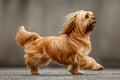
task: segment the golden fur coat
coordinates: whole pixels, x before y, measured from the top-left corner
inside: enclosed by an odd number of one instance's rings
[[[20,27],[16,35],[16,39],[19,45],[22,46],[26,46],[24,47],[25,55],[25,61],[26,65],[30,68],[32,74],[35,75],[40,74],[38,70],[38,66],[46,66],[51,60],[59,64],[61,64],[68,67],[69,72],[73,74],[84,74],[84,72],[79,69],[82,68],[83,68],[91,70],[99,70],[103,69],[103,66],[102,66],[96,62],[93,58],[89,57],[88,56],[92,48],[91,49],[91,44],[89,36],[89,33],[94,29],[96,22],[95,17],[94,17],[92,12],[90,11],[85,11],[81,10],[69,14],[68,16],[67,14],[67,19],[64,26],[66,26],[59,32],[60,34],[61,35],[57,37],[53,36],[47,37],[42,37],[37,34],[38,33],[30,32],[26,31],[23,26]]]

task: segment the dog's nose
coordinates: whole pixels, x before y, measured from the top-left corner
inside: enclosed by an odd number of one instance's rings
[[[96,19],[93,15],[92,19]]]

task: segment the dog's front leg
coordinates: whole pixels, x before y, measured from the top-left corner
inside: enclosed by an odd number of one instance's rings
[[[83,75],[84,73],[84,72],[80,70],[80,66],[78,65],[69,65],[68,68],[69,72],[75,75]]]
[[[93,58],[87,56],[81,61],[81,65],[79,65],[83,68],[90,70],[102,70],[104,67],[95,61]]]

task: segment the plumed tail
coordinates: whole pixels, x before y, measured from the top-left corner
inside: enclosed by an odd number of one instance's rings
[[[24,28],[24,26],[20,26],[22,27],[19,27],[18,31],[15,38],[16,38],[16,40],[20,46],[23,46],[27,43],[33,41],[38,38],[40,37],[37,33],[31,32],[26,31]]]

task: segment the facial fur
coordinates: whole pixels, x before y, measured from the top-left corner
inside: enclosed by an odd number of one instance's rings
[[[24,28],[24,26],[21,26],[18,31],[16,35],[16,40],[20,46],[24,46],[25,56],[25,63],[29,68],[31,72],[33,75],[37,75],[40,74],[38,70],[38,66],[44,66],[48,65],[51,60],[57,63],[68,67],[69,72],[73,74],[84,74],[84,72],[79,69],[82,68],[83,68],[91,70],[99,70],[103,69],[103,66],[99,64],[92,58],[88,56],[92,48],[91,47],[91,43],[89,38],[89,34],[93,29],[95,26],[96,22],[92,12],[80,10],[81,11],[78,11],[71,13],[66,17],[67,19],[65,23],[64,27],[60,32],[59,31],[60,35],[59,37],[52,36],[46,37],[42,37],[36,33],[27,31]]]

